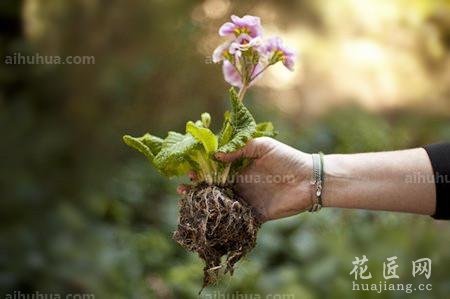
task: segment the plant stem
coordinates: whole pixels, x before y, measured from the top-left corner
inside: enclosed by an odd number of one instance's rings
[[[227,163],[227,164],[221,176],[221,184],[224,185],[226,184],[228,177],[231,166],[231,163]]]
[[[243,85],[240,89],[238,95],[238,99],[242,102],[244,98],[246,92],[248,88],[248,84],[243,84]]]
[[[204,154],[199,154],[196,160],[200,167],[201,171],[202,171],[204,180],[210,185],[213,183],[213,178],[214,172],[212,168],[212,166],[209,160],[205,156]]]
[[[268,68],[271,64],[269,64],[264,67],[264,68],[254,75],[253,76],[253,72],[252,71],[251,81],[255,79],[257,77]]]

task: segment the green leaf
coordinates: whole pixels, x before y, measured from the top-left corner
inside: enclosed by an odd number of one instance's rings
[[[251,139],[253,135],[256,131],[256,123],[253,117],[250,112],[243,104],[238,98],[236,91],[232,87],[229,92],[230,92],[230,99],[232,108],[230,116],[230,124],[233,131],[229,140],[218,149],[219,152],[231,152],[243,147],[247,141]]]
[[[163,141],[161,138],[151,135],[148,133],[141,137],[133,137],[129,135],[124,135],[123,140],[127,145],[137,150],[146,156],[149,161],[153,164],[155,155],[157,155],[161,149]]]
[[[139,138],[138,139],[148,147],[152,153],[154,155],[158,154],[161,149],[163,141],[163,139],[153,135],[147,133],[143,136]]]
[[[206,152],[206,153],[210,154],[216,151],[218,147],[218,140],[217,138],[211,130],[207,128],[198,126],[191,121],[189,121],[186,126],[186,132],[190,134],[198,141],[202,144]]]
[[[223,131],[221,132],[219,146],[221,147],[230,142],[231,139],[233,135],[233,129],[232,125],[228,122],[226,122]]]
[[[170,132],[162,144],[161,150],[154,159],[154,163],[160,172],[169,177],[173,176],[184,175],[190,170],[196,167],[196,165],[189,156],[195,151],[199,149],[200,143],[197,142],[191,134],[182,134],[174,132]]]
[[[222,128],[219,135],[219,147],[221,147],[226,144],[231,140],[233,133],[233,128],[231,125],[231,113],[228,111],[227,110],[224,114],[224,119],[223,123]]]
[[[206,112],[201,114],[201,119],[202,123],[205,128],[209,128],[211,121],[211,117],[209,113]]]
[[[277,135],[277,133],[274,129],[274,127],[272,123],[270,122],[261,122],[263,123],[258,123],[256,126],[256,131],[253,135],[253,137],[263,137],[261,136],[273,137]]]

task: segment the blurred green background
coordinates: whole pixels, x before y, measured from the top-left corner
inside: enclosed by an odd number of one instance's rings
[[[219,66],[208,63],[208,56],[221,40],[216,33],[218,28],[232,13],[261,15],[267,34],[279,34],[300,53],[295,72],[290,73],[278,65],[250,91],[247,104],[259,120],[272,120],[280,132],[278,139],[302,150],[346,153],[407,148],[450,139],[450,1],[438,0],[243,1],[211,0],[204,1],[160,0],[109,1],[99,0],[34,0],[0,2],[1,31],[0,57],[19,53],[26,55],[95,56],[95,64],[74,65],[40,64],[0,65],[1,204],[0,209],[0,296],[16,290],[67,293],[94,293],[97,298],[198,298],[203,266],[197,257],[182,250],[170,237],[177,223],[177,203],[176,186],[180,181],[161,178],[142,157],[122,144],[121,137],[124,133],[139,135],[148,131],[164,137],[168,130],[183,131],[186,120],[197,119],[201,112],[210,111],[216,128],[227,106],[226,89]],[[239,266],[235,275],[204,291],[204,298],[253,298],[240,296],[292,295],[296,298],[446,298],[450,292],[450,223],[420,216],[325,209],[318,214],[305,214],[264,224],[259,234],[257,247]],[[398,256],[400,283],[433,283],[432,292],[356,292],[351,290],[351,261],[363,255],[367,255],[373,283],[382,280],[382,264],[388,256]],[[432,278],[412,277],[410,261],[427,256],[433,260]]]

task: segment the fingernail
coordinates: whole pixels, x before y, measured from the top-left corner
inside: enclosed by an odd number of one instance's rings
[[[193,171],[192,171],[188,173],[188,176],[191,181],[196,179],[197,178],[197,174]]]
[[[185,195],[187,190],[186,191],[186,186],[181,185],[177,187],[177,193],[181,195]]]

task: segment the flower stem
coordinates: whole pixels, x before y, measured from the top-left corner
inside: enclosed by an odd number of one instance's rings
[[[242,102],[244,98],[246,92],[248,88],[248,86],[249,85],[245,84],[240,88],[238,95],[238,99]]]
[[[250,83],[252,81],[257,77],[268,68],[271,64],[269,64],[264,67],[264,68],[254,75],[253,76],[253,72],[252,75]]]

